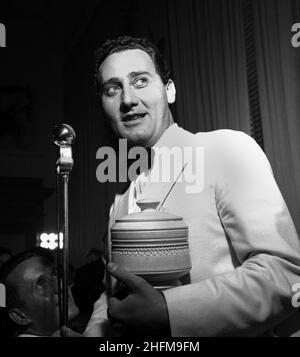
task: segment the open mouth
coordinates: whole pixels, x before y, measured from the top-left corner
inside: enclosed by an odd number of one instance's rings
[[[146,116],[146,113],[138,113],[134,114],[128,114],[123,116],[122,121],[125,123],[127,123],[135,121],[141,119]]]

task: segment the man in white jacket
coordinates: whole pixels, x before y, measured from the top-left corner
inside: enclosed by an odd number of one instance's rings
[[[163,206],[169,211],[182,217],[189,227],[189,242],[192,264],[192,269],[184,285],[159,292],[144,280],[113,264],[108,265],[109,272],[129,289],[130,293],[125,297],[110,296],[108,301],[104,295],[95,305],[95,310],[86,331],[92,331],[97,322],[107,323],[106,311],[108,306],[108,318],[115,329],[126,335],[217,336],[255,336],[268,334],[297,310],[292,304],[295,284],[300,283],[300,244],[294,225],[283,198],[274,179],[270,165],[266,157],[255,141],[244,133],[228,130],[222,130],[206,133],[191,134],[174,124],[169,105],[175,101],[175,86],[169,75],[166,65],[156,48],[147,40],[122,37],[105,43],[98,51],[96,75],[98,90],[104,112],[118,136],[127,139],[130,145],[148,148],[177,147],[184,151],[185,147],[201,148],[204,153],[201,172],[196,171],[199,186],[192,188],[191,183],[185,180],[176,185]],[[125,194],[116,196],[110,217],[109,229],[118,217],[137,211],[136,201],[146,197],[161,201],[169,190],[173,182],[155,182],[150,177],[159,171],[161,157],[154,156],[151,170],[144,173],[147,179],[142,182],[140,177],[133,181]],[[193,160],[187,157],[183,163],[192,168]]]

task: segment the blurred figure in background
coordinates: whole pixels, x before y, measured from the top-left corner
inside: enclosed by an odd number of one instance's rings
[[[6,311],[9,317],[14,322],[14,336],[23,337],[52,336],[59,328],[59,305],[57,283],[56,269],[53,256],[47,249],[39,248],[35,248],[29,251],[20,253],[9,260],[0,268],[0,282],[4,284],[6,288]],[[71,289],[69,289],[68,313],[70,321],[78,315],[79,311],[72,297]]]
[[[77,269],[75,273],[75,279],[72,291],[76,305],[77,305],[80,311],[80,315],[74,322],[73,329],[79,332],[83,332],[92,313],[94,304],[99,298],[104,289],[103,279],[105,267],[102,258],[102,254],[101,249],[91,248],[86,255],[86,264]]]
[[[102,260],[102,256],[103,254],[101,250],[96,248],[91,248],[87,253],[85,257],[86,257],[86,262],[87,264],[95,261]]]
[[[68,284],[70,287],[71,289],[74,286],[75,280],[76,271],[73,265],[74,264],[69,263],[68,266]]]
[[[4,247],[0,247],[0,267],[13,256],[12,251],[8,248]]]

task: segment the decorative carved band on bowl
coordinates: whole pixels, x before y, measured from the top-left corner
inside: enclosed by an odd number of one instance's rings
[[[166,255],[170,255],[174,256],[181,255],[189,255],[189,249],[187,244],[185,247],[181,246],[177,247],[171,246],[159,247],[155,246],[157,247],[131,248],[112,248],[112,254],[114,255],[129,256],[147,256]]]
[[[178,246],[166,246],[160,247],[156,246],[148,247],[127,247],[117,248],[112,245],[112,260],[119,265],[123,266],[133,273],[141,276],[148,281],[152,283],[157,283],[162,281],[178,279],[189,272],[191,268],[191,263],[188,244]]]

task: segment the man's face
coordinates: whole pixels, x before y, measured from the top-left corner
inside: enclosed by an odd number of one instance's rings
[[[31,321],[30,329],[45,335],[51,334],[59,328],[59,312],[57,283],[57,279],[54,274],[54,270],[52,266],[48,266],[43,263],[40,257],[33,257],[18,265],[11,274],[10,279],[18,279],[19,294],[24,304],[21,309]],[[75,318],[79,311],[74,302],[72,295],[69,294],[68,308],[69,310],[69,319]]]
[[[102,105],[105,113],[118,136],[127,139],[133,145],[140,145],[146,147],[150,147],[155,144],[160,137],[172,122],[172,116],[168,104],[175,102],[175,90],[174,83],[171,81],[165,86],[156,71],[155,66],[151,58],[145,51],[138,49],[132,49],[112,54],[106,58],[100,67],[98,77],[101,84],[101,91]]]

